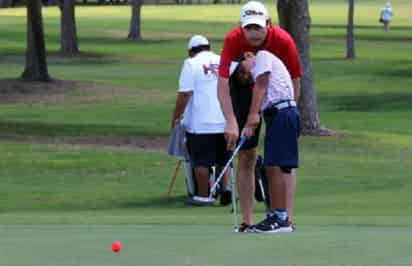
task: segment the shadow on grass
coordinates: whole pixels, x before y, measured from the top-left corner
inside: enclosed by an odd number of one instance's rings
[[[380,25],[373,26],[369,25],[356,25],[354,30],[363,30],[355,33],[356,40],[363,41],[390,42],[407,42],[412,41],[412,34],[405,35],[405,33],[408,33],[412,31],[412,26],[397,26],[391,27],[391,32],[388,33],[384,32],[383,27]],[[313,24],[311,29],[320,30],[313,33],[312,36],[314,38],[321,38],[330,39],[345,40],[346,25],[322,24]],[[339,30],[342,32],[334,32],[326,33],[322,30],[331,29]]]
[[[167,207],[180,208],[186,208],[188,207],[184,205],[184,203],[187,198],[187,197],[183,195],[179,195],[177,196],[173,196],[169,198],[167,198],[163,196],[159,197],[155,197],[143,200],[138,201],[134,201],[122,202],[114,205],[115,208],[124,208],[128,209],[141,208],[163,208]]]
[[[174,42],[176,42],[176,40],[166,39],[157,40],[153,39],[133,40],[129,39],[125,37],[124,38],[102,37],[82,37],[80,41],[78,42],[81,44],[92,44],[97,45],[95,44],[108,45],[129,45],[129,46],[133,44],[139,46],[149,46],[159,44],[166,44]]]
[[[391,112],[408,111],[412,111],[412,93],[380,93],[382,94],[358,95],[325,97],[321,97],[321,101],[329,106],[334,111],[345,111],[374,112]]]
[[[312,24],[312,26],[313,28],[330,29],[330,28],[335,29],[341,29],[346,30],[347,26],[343,24],[342,25],[336,24]],[[377,23],[376,25],[356,25],[355,27],[358,29],[378,29],[382,30],[383,28],[383,26],[382,25]],[[412,31],[412,26],[391,26],[391,30],[407,31],[408,32]]]
[[[178,196],[173,196],[169,198],[163,196],[150,198],[143,200],[132,202],[133,201],[119,203],[114,205],[113,207],[118,208],[126,209],[143,208],[163,208],[167,207],[180,208],[178,209],[185,208],[204,208],[206,207],[188,206],[183,203],[189,198],[185,195],[176,195]],[[214,206],[209,206],[213,208],[219,207],[230,208],[230,206],[224,206],[220,205],[217,200]]]
[[[47,50],[47,59],[49,64],[61,64],[66,66],[71,65],[95,65],[119,63],[131,62],[138,63],[140,62],[158,64],[165,63],[167,64],[174,63],[166,60],[155,60],[150,58],[151,54],[143,54],[140,52],[134,50],[130,52],[131,54],[136,53],[131,57],[120,56],[107,52],[86,51],[82,50],[78,54],[66,55],[57,50]],[[98,43],[102,45],[109,45],[113,49],[120,48],[126,46],[131,49],[142,47],[149,47],[155,45],[162,45],[176,42],[176,40],[144,40],[136,41],[125,38],[95,37],[86,37],[79,40],[81,50],[82,44],[95,45]],[[21,64],[23,69],[25,58],[25,47],[5,47],[0,55],[0,62],[6,62],[10,63]]]
[[[376,72],[377,75],[380,76],[386,76],[391,79],[395,78],[400,79],[407,79],[412,80],[412,68],[406,66],[402,68],[398,67],[396,68],[392,67],[388,67],[381,71]],[[412,60],[408,63],[412,65]],[[402,64],[405,64],[405,62],[402,62]],[[393,62],[394,64],[396,63],[394,62]]]
[[[52,137],[76,137],[91,136],[114,137],[151,136],[166,136],[168,132],[153,132],[140,127],[141,128],[130,126],[124,126],[112,124],[77,124],[63,123],[29,122],[24,122],[0,120],[0,130],[3,136],[29,136]]]
[[[52,50],[48,50],[47,53],[48,64],[57,63],[64,63],[65,65],[73,63],[90,64],[112,63],[119,60],[107,54],[97,52],[85,51],[81,51],[77,54],[69,55],[63,55],[60,51]],[[0,56],[0,61],[7,62],[24,63],[25,59],[25,50],[22,48],[13,48],[9,48],[3,49],[2,53]]]
[[[86,201],[81,203],[75,202],[69,202],[59,203],[58,205],[54,204],[45,207],[45,209],[50,210],[54,210],[58,211],[62,210],[67,211],[87,211],[122,210],[127,210],[150,209],[158,210],[171,209],[186,209],[221,208],[228,208],[230,211],[230,206],[223,206],[217,203],[214,206],[206,207],[189,206],[185,205],[185,201],[189,198],[184,195],[178,195],[167,198],[163,196],[156,196],[149,198],[139,199],[137,195],[134,201],[134,199],[121,200],[111,199],[99,200],[95,199]]]
[[[356,40],[359,41],[366,41],[383,42],[381,43],[387,42],[391,42],[408,43],[412,40],[412,36],[392,36],[394,35],[389,36],[385,36],[383,31],[382,35],[372,35],[373,33],[368,34],[362,33],[356,33]],[[312,39],[320,38],[325,39],[331,39],[345,41],[345,35],[340,33],[332,33],[328,34],[322,33],[315,33],[311,36],[313,37]]]

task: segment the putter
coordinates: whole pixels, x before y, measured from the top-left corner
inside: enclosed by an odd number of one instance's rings
[[[234,222],[234,231],[237,232],[238,232],[238,227],[237,210],[237,204],[236,199],[237,201],[236,190],[236,182],[233,168],[231,168],[231,179],[232,197],[232,210]]]
[[[220,181],[223,177],[230,166],[232,162],[238,153],[242,145],[246,142],[248,136],[244,135],[243,135],[240,140],[238,145],[233,152],[232,155],[222,170],[220,174],[211,188],[209,198],[213,195],[216,191],[215,191]],[[233,171],[233,169],[232,168],[231,175],[232,197],[233,216],[234,218],[234,226],[235,232],[237,232],[238,224],[237,220],[236,199],[236,186],[235,188],[236,183]]]

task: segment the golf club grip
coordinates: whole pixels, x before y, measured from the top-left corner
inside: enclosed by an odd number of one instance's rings
[[[240,149],[247,140],[247,135],[243,135],[240,140],[239,143],[238,148]]]

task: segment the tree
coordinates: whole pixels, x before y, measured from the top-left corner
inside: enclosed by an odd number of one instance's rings
[[[141,10],[142,0],[133,0],[131,1],[132,13],[129,34],[128,33],[128,38],[134,40],[141,40]]]
[[[303,76],[301,80],[301,96],[298,104],[301,116],[302,134],[309,135],[322,135],[327,133],[320,125],[320,120],[318,111],[316,91],[313,83],[312,74],[312,68],[310,58],[310,33],[311,19],[309,13],[309,7],[308,0],[277,0],[277,8],[280,26],[284,29],[289,32],[295,41],[300,56],[303,72]]]
[[[355,57],[355,46],[354,41],[355,43],[354,34],[354,0],[349,0],[348,17],[347,30],[347,34],[346,38],[347,48],[346,59],[354,59]]]
[[[27,0],[27,41],[26,56],[25,69],[22,75],[22,79],[29,81],[51,81],[48,73],[46,57],[46,52],[43,28],[41,5],[41,0]]]
[[[61,13],[61,34],[60,39],[61,47],[61,51],[63,54],[70,55],[77,54],[79,51],[77,38],[77,34],[75,16],[75,0],[60,0],[59,5]]]

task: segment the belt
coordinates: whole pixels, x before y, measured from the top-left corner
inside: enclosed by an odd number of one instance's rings
[[[264,111],[265,112],[270,110],[275,111],[272,109],[275,109],[277,111],[288,108],[292,107],[296,107],[297,106],[295,101],[293,100],[283,100],[278,102],[270,104],[269,105]]]

